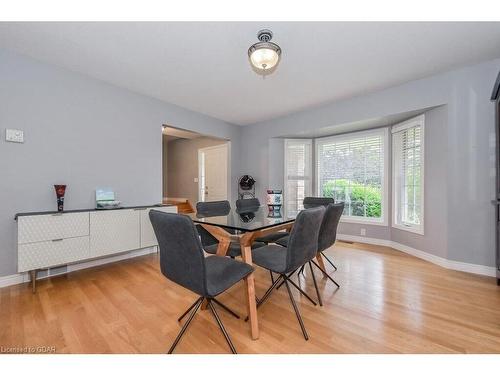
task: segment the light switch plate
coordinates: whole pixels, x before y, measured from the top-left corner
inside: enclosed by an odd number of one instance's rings
[[[14,129],[6,129],[6,131],[5,138],[7,142],[9,142],[24,143],[24,133],[22,130]]]

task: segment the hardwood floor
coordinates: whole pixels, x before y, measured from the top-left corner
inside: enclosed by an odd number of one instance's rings
[[[335,272],[326,264],[331,274],[342,286],[338,291],[331,282],[316,274],[323,294],[323,307],[314,307],[294,290],[310,339],[304,340],[284,287],[275,292],[259,310],[260,340],[254,342],[250,337],[249,325],[241,319],[237,320],[220,309],[219,313],[239,353],[500,353],[500,290],[494,279],[449,270],[385,247],[340,242],[326,253],[333,256],[339,270]],[[154,254],[40,281],[37,294],[33,294],[27,284],[0,289],[0,348],[54,346],[57,353],[165,353],[180,329],[177,318],[196,299],[195,295],[165,279],[159,272],[158,255]],[[200,311],[176,349],[176,353],[229,353],[228,348],[209,311]],[[240,283],[218,298],[242,315],[246,315],[244,283]],[[258,268],[255,274],[257,294],[261,296],[269,285],[269,274]],[[306,277],[298,279],[311,296],[315,296],[311,277],[306,273]]]

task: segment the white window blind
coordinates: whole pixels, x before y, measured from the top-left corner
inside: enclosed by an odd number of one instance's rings
[[[360,132],[320,139],[316,141],[317,187],[317,196],[333,197],[336,202],[345,202],[343,217],[343,221],[359,221],[386,224],[384,212],[387,192],[386,170],[387,166],[387,129],[378,129],[371,131]]]
[[[423,136],[424,116],[420,116],[414,119],[410,120],[393,127],[393,179],[394,201],[393,224],[395,227],[423,234],[423,192],[424,188],[423,169]]]
[[[310,196],[312,188],[312,178],[311,174],[312,166],[312,140],[308,139],[285,139],[285,190],[284,194],[285,210],[286,215],[295,216],[303,207],[303,200],[305,196]]]

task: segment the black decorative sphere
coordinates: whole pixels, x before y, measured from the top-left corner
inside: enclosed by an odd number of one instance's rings
[[[241,177],[239,181],[240,188],[243,190],[251,190],[253,187],[255,183],[255,181],[252,176],[246,175],[245,175]]]

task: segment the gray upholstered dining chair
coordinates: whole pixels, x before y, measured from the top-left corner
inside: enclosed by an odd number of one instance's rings
[[[334,203],[334,199],[329,197],[305,197],[303,200],[303,205],[305,209],[320,206],[326,206],[331,203]]]
[[[236,204],[238,211],[242,211],[255,208],[260,206],[260,202],[258,198],[252,198],[248,199],[237,199]],[[288,233],[280,231],[280,232],[271,233],[265,236],[259,237],[254,240],[257,242],[267,244],[276,242],[279,239],[288,236]]]
[[[318,237],[317,254],[324,257],[329,260],[323,252],[335,244],[338,225],[344,209],[344,203],[342,202],[337,204],[329,204],[326,209],[320,229]],[[319,303],[322,307],[322,301],[312,266],[313,264],[321,271],[323,275],[329,279],[340,289],[340,285],[329,275],[312,259],[308,264],[310,269]],[[288,246],[288,238],[284,238],[277,243],[283,246]],[[303,272],[305,265],[300,268],[299,273]],[[281,283],[277,288],[281,287]]]
[[[206,300],[209,308],[224,336],[232,352],[236,354],[236,350],[215,308],[214,303],[223,306],[214,298],[248,276],[253,272],[253,267],[248,264],[225,257],[213,256],[205,257],[199,237],[193,222],[188,216],[151,210],[149,215],[160,249],[160,266],[162,274],[168,279],[200,296],[187,311],[182,314],[177,321],[181,321],[189,312],[189,316],[167,353],[172,353],[196,314],[203,301]]]
[[[217,216],[221,216],[226,215],[230,212],[231,208],[229,201],[225,200],[219,201],[197,202],[196,207],[196,211],[198,215]]]
[[[337,204],[329,204],[326,209],[318,236],[318,253],[329,260],[323,252],[335,244],[338,225],[344,209],[344,203],[342,202]],[[311,272],[319,303],[322,307],[322,301],[311,264],[313,264],[329,279],[338,287],[341,286],[329,275],[312,259],[309,263],[310,272]]]
[[[236,206],[238,211],[244,211],[244,210],[256,208],[260,206],[260,202],[258,198],[248,198],[246,199],[240,199],[236,200]]]
[[[304,208],[310,208],[320,206],[327,206],[334,203],[334,199],[327,197],[304,197],[303,204]],[[275,241],[276,243],[283,246],[287,246],[288,241],[288,237],[285,236]],[[337,270],[337,268],[333,261],[327,257],[327,255],[322,252],[319,254],[328,261],[335,270]],[[303,272],[304,267],[300,269],[299,273]],[[335,233],[336,235],[336,228]]]
[[[261,306],[269,297],[271,293],[277,286],[280,282],[284,282],[287,288],[288,294],[305,339],[308,340],[308,335],[303,322],[300,312],[291,292],[289,283],[294,286],[315,305],[317,304],[289,278],[289,275],[313,259],[317,252],[317,246],[319,231],[325,210],[325,207],[317,207],[301,211],[297,216],[289,238],[288,247],[276,245],[268,245],[255,250],[252,252],[253,263],[280,275],[279,276],[258,302],[257,307]]]
[[[198,202],[196,206],[197,215],[202,217],[221,216],[229,215],[231,208],[229,201],[223,200],[224,201]],[[219,241],[204,228],[197,223],[196,227],[200,236],[203,247],[206,252],[210,254],[216,254]],[[234,258],[241,255],[241,248],[239,242],[231,242],[226,255]],[[265,245],[263,242],[255,241],[252,245],[252,250]]]

